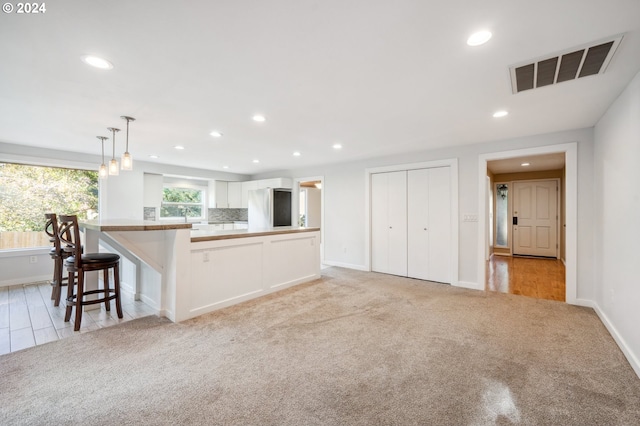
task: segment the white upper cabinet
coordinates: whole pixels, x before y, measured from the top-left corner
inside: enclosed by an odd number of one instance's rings
[[[293,183],[291,178],[272,178],[270,179],[263,179],[258,181],[258,189],[267,188],[281,188],[292,189]]]
[[[228,182],[228,190],[227,194],[228,204],[229,208],[242,208],[242,182]]]
[[[209,208],[229,208],[228,197],[228,182],[216,180],[211,180],[213,181],[209,181],[208,188],[208,204]]]

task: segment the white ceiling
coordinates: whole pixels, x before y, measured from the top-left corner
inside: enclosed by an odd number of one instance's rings
[[[108,136],[107,126],[125,127],[121,115],[132,115],[130,146],[134,159],[203,168],[250,174],[544,133],[593,126],[640,68],[640,0],[446,1],[403,0],[297,1],[241,1],[79,0],[47,2],[45,15],[0,14],[0,142],[100,154],[98,135]],[[625,32],[624,38],[606,73],[514,95],[511,91],[508,66]],[[115,65],[108,71],[91,68],[79,60],[84,53],[103,56]],[[464,43],[472,31],[487,28],[494,34],[488,44],[473,48]],[[509,109],[510,115],[501,119],[491,118],[495,109]],[[250,120],[258,111],[268,118],[261,125]],[[117,135],[117,155],[124,149],[123,132]],[[218,140],[208,135],[214,128],[225,134]],[[345,146],[340,152],[331,148],[337,141]],[[179,153],[172,147],[179,143],[187,148]],[[150,153],[161,157],[149,160]]]

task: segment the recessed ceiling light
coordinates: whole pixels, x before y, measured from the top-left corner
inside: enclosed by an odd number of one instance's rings
[[[257,114],[252,117],[253,120],[257,122],[264,122],[266,121],[266,117],[262,115]]]
[[[299,157],[300,155],[301,157],[301,153],[297,151],[295,151],[294,153],[293,151],[293,156]]]
[[[493,115],[494,118],[499,118],[507,116],[509,114],[508,111],[504,110],[499,110],[501,111],[496,111]]]
[[[216,138],[222,137],[223,135],[224,134],[218,131],[213,131],[209,134],[213,137]]]
[[[226,165],[225,166],[224,164],[223,169],[227,169],[230,167]]]
[[[521,162],[521,166],[526,167],[526,166],[530,166],[530,163],[526,162],[522,163]]]
[[[174,147],[177,150],[184,150],[185,148],[184,146],[178,145]]]
[[[155,159],[160,158],[156,155],[149,155],[149,158]]]
[[[255,164],[259,163],[259,160],[258,159],[254,159],[253,162],[253,163],[257,163]]]
[[[101,69],[113,69],[113,64],[105,59],[96,56],[90,55],[85,55],[80,59],[87,64],[93,67]]]
[[[342,145],[339,143],[337,143],[333,145],[333,149],[340,150],[338,149],[342,149]]]
[[[470,46],[478,46],[483,44],[487,42],[491,39],[492,35],[492,33],[488,31],[484,30],[483,31],[479,31],[475,33],[474,33],[468,38],[467,43]]]

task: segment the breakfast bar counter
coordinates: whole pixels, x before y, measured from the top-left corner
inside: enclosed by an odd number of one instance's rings
[[[267,229],[216,231],[192,230],[190,223],[171,223],[148,221],[109,220],[105,221],[87,221],[79,224],[84,231],[88,251],[97,248],[99,240],[110,249],[121,254],[123,261],[128,262],[135,271],[129,281],[136,281],[129,286],[137,297],[156,310],[157,314],[178,322],[298,284],[320,278],[320,228],[282,227]]]

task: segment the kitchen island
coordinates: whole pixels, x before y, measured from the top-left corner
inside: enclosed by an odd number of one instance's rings
[[[134,284],[136,296],[155,309],[158,314],[178,322],[298,284],[320,278],[320,233],[318,228],[281,227],[268,229],[244,229],[221,231],[191,230],[191,224],[141,221],[88,221],[81,224],[86,233],[87,241],[95,241],[99,238],[112,249],[134,264],[136,268]]]

